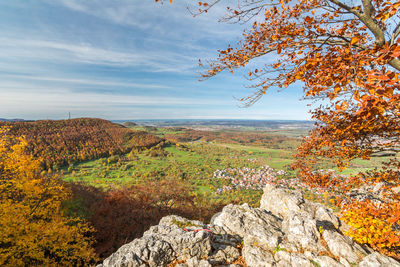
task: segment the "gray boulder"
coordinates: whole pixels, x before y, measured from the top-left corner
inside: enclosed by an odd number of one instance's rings
[[[319,241],[320,237],[320,233],[318,231],[316,222],[309,213],[303,212],[293,212],[288,214],[288,216],[284,218],[282,225],[282,229],[285,234],[286,240],[297,248],[296,251],[303,250],[307,250],[319,252],[325,250]]]
[[[240,205],[242,206],[230,205],[224,207],[222,212],[214,220],[214,224],[223,228],[228,233],[232,235],[237,235],[242,238],[250,238],[260,246],[264,246],[268,249],[274,249],[279,243],[283,236],[281,229],[283,224],[279,218],[264,210],[250,207],[246,204]]]
[[[275,262],[273,254],[269,251],[258,246],[251,241],[246,239],[245,238],[244,246],[242,252],[243,257],[245,260],[248,266],[259,267],[264,267],[275,266]]]
[[[315,258],[311,261],[317,263],[321,267],[346,267],[346,266],[332,258],[327,256],[319,256]]]
[[[116,252],[109,257],[103,262],[103,266],[162,266],[166,265],[175,259],[180,260],[185,260],[191,258],[196,258],[198,259],[208,257],[211,252],[211,245],[210,234],[206,231],[202,231],[198,221],[190,221],[184,218],[177,216],[168,216],[163,218],[158,226],[152,226],[149,230],[144,233],[143,237],[135,240],[123,246]],[[200,231],[185,231],[184,225],[189,226]]]
[[[208,261],[212,264],[229,264],[233,262],[238,258],[242,255],[241,254],[240,250],[235,247],[227,245],[219,244],[215,245],[216,248],[214,254],[211,255],[208,259]]]
[[[363,257],[367,255],[367,252],[363,250],[360,246],[356,244],[348,237],[343,235],[338,232],[330,230],[324,230],[322,235],[327,244],[329,249],[332,253],[334,255],[338,257],[342,257],[346,259],[350,264],[355,264],[359,262]]]
[[[301,205],[305,202],[303,196],[298,192],[276,187],[268,183],[264,188],[262,197],[260,203],[260,208],[271,212],[277,216],[282,217],[280,218],[286,217],[289,213],[294,212],[299,212],[301,209]]]
[[[191,258],[187,260],[187,266],[190,267],[212,267],[212,265],[206,260],[201,260],[197,258]]]
[[[298,253],[292,253],[285,251],[277,251],[279,252],[275,253],[276,266],[279,267],[293,266],[296,267],[314,267],[314,264],[308,259],[303,255]]]
[[[121,247],[118,251],[113,254],[108,258],[103,261],[103,266],[125,266],[123,267],[161,266],[166,265],[174,259],[175,254],[171,246],[167,242],[160,240],[155,236],[148,236],[135,240]]]

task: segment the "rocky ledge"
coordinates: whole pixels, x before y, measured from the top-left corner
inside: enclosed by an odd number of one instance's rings
[[[400,263],[391,258],[374,251],[369,248],[361,246],[342,234],[343,226],[340,221],[328,207],[305,200],[302,195],[298,192],[267,185],[264,189],[264,193],[261,201],[260,208],[251,208],[246,204],[240,205],[227,205],[222,211],[214,216],[209,224],[172,215],[161,219],[159,225],[153,226],[141,237],[123,246],[116,252],[106,259],[100,266],[167,266],[188,267],[229,266],[233,267],[244,266],[252,267],[271,266],[331,267],[340,266],[400,266]]]

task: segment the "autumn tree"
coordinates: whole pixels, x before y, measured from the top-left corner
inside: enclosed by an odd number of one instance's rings
[[[315,170],[315,164],[322,158],[329,158],[341,169],[345,168],[353,158],[367,158],[380,151],[398,149],[400,129],[400,96],[399,92],[400,50],[399,38],[400,30],[400,22],[398,10],[400,1],[391,2],[384,0],[357,0],[353,1],[337,0],[240,0],[232,2],[217,0],[198,3],[197,14],[206,12],[215,5],[227,3],[227,11],[222,21],[233,23],[248,23],[248,29],[243,33],[242,40],[237,44],[220,51],[217,58],[204,64],[205,70],[202,77],[209,78],[223,71],[235,72],[243,67],[254,93],[241,99],[245,107],[256,102],[271,88],[283,89],[287,87],[302,84],[305,98],[321,104],[311,112],[317,125],[303,141],[298,151],[295,165],[301,177],[311,186],[323,187],[335,191],[342,196],[342,209],[345,219],[353,228],[350,234],[359,242],[365,243],[390,255],[399,256],[400,240],[399,224],[400,218],[399,196],[400,162],[394,157],[386,163],[383,169],[360,174],[349,178],[337,177]],[[379,201],[366,198],[357,200],[346,197],[349,191],[360,186],[370,188],[378,186],[381,196]],[[249,69],[249,63],[254,61],[261,62],[262,57],[266,59],[259,66]]]
[[[92,231],[86,224],[75,218],[67,217],[63,215],[62,203],[69,198],[69,192],[55,176],[41,173],[40,160],[34,158],[26,153],[27,142],[21,137],[14,137],[9,134],[9,129],[0,126],[0,266],[24,266],[39,265],[43,266],[58,265],[69,265],[73,266],[94,263],[95,256],[94,251],[91,247],[92,241],[88,234]]]

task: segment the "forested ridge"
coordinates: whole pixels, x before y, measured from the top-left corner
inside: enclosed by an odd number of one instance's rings
[[[262,146],[271,147],[275,146],[277,147],[284,142],[295,142],[296,139],[280,135],[276,135],[266,134],[260,131],[258,132],[234,131],[208,131],[204,130],[184,129],[182,132],[173,134],[167,134],[163,136],[167,141],[176,142],[185,142],[202,141],[223,143],[238,144],[247,145]]]
[[[61,120],[45,120],[29,122],[0,122],[0,126],[11,126],[10,133],[12,135],[24,137],[28,143],[27,152],[34,156],[43,158],[43,168],[61,167],[76,162],[83,161],[116,154],[128,153],[134,147],[142,148],[146,147],[148,148],[161,142],[160,138],[145,132],[133,130],[106,120],[91,118],[77,118],[79,119]]]

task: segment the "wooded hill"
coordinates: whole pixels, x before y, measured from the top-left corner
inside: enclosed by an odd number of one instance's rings
[[[103,119],[85,118],[62,120],[45,120],[30,122],[0,122],[0,126],[11,126],[10,134],[17,136],[24,136],[28,143],[27,152],[37,157],[43,158],[43,168],[49,168],[63,166],[79,161],[83,161],[107,156],[129,152],[132,148],[148,148],[161,142],[163,140],[156,136],[142,131],[136,131]]]

